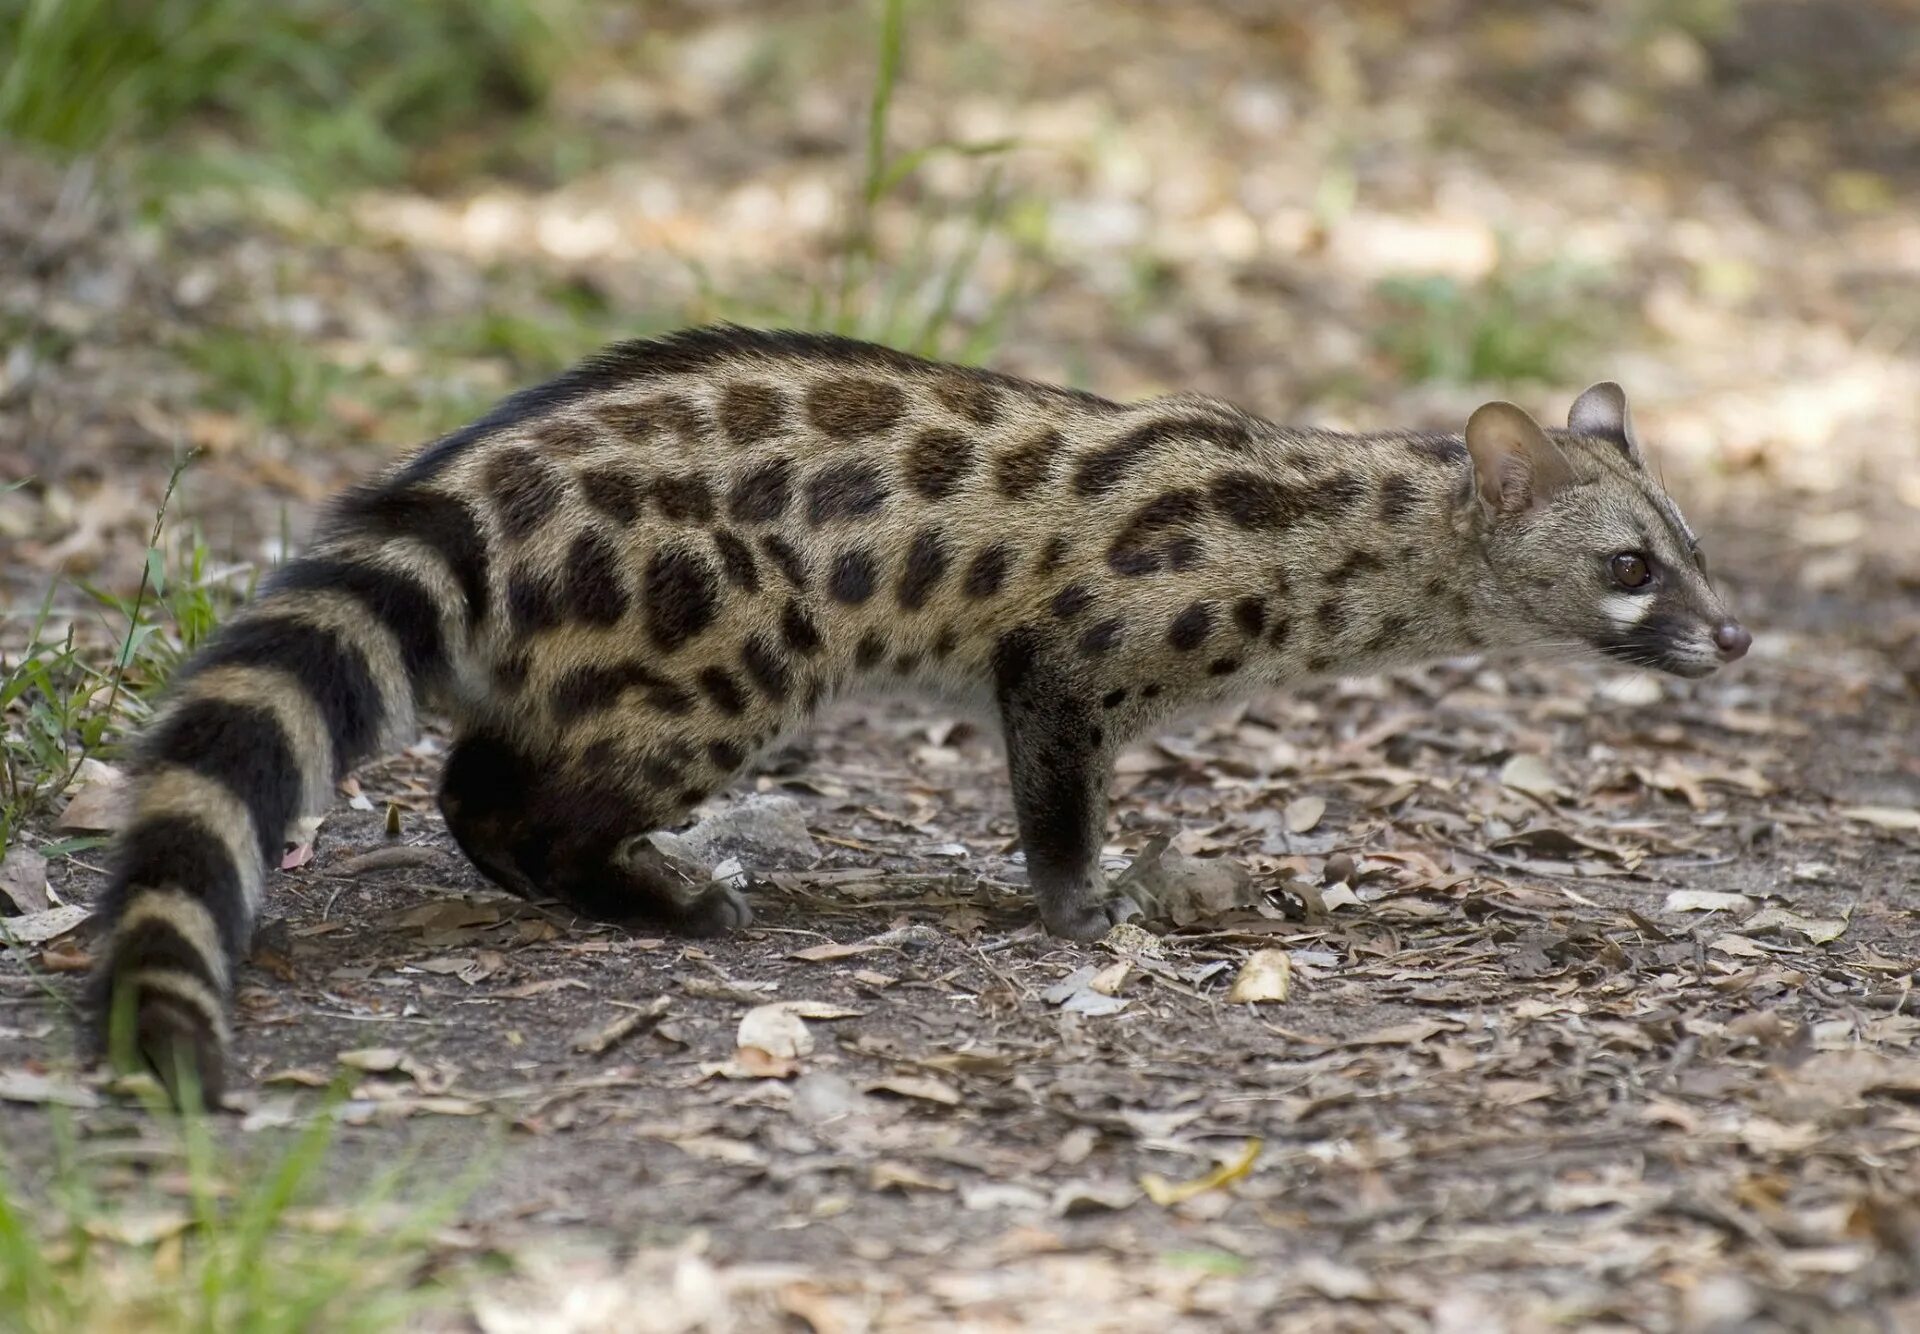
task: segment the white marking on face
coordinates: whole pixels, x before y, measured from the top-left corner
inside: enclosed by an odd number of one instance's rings
[[[1653,600],[1647,597],[1621,593],[1604,596],[1601,603],[1602,613],[1615,625],[1622,628],[1630,628],[1638,625],[1651,612]]]

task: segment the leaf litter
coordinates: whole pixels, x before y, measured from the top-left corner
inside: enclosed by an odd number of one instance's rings
[[[1839,473],[1846,439],[1914,440],[1913,377],[1886,351],[1912,316],[1896,283],[1864,312],[1852,294],[1864,266],[1912,251],[1911,208],[1819,210],[1870,167],[1824,171],[1829,125],[1791,120],[1794,153],[1749,155],[1752,109],[1712,81],[1769,66],[1756,19],[1720,38],[1685,24],[1624,44],[1583,15],[1419,30],[1375,7],[1305,9],[1297,25],[1152,15],[1036,27],[1029,6],[966,6],[969,36],[1019,32],[1008,59],[1051,62],[1086,90],[1049,111],[1050,143],[1077,137],[1076,116],[1133,126],[1123,161],[1072,162],[1045,308],[995,357],[1133,397],[1199,380],[1266,408],[1373,423],[1454,421],[1484,391],[1425,382],[1364,354],[1374,330],[1397,330],[1365,264],[1402,245],[1415,255],[1498,254],[1491,230],[1458,215],[1516,213],[1516,234],[1590,237],[1661,330],[1648,436],[1694,472],[1682,496],[1760,637],[1724,680],[1623,682],[1578,668],[1474,663],[1333,683],[1225,710],[1120,758],[1108,855],[1146,917],[1090,948],[1049,940],[1033,928],[998,756],[974,725],[881,705],[822,723],[803,769],[760,771],[681,838],[687,866],[752,886],[757,924],[737,938],[688,943],[578,921],[493,892],[461,860],[431,812],[436,747],[368,766],[324,826],[299,829],[266,898],[271,959],[238,976],[233,1141],[296,1123],[343,1068],[357,1083],[337,1115],[350,1168],[386,1164],[409,1142],[462,1165],[485,1144],[488,1115],[513,1127],[475,1214],[511,1278],[476,1295],[482,1329],[1865,1328],[1917,1322],[1914,884],[1920,881],[1920,622],[1911,458],[1888,486]],[[773,269],[808,228],[767,225],[778,200],[813,198],[823,179],[807,161],[771,162],[766,189],[709,180],[743,145],[839,143],[861,92],[822,70],[799,114],[755,99],[751,45],[705,35],[701,60],[660,61],[642,97],[580,99],[597,118],[642,118],[662,175],[637,200],[597,177],[551,193],[341,200],[381,247],[307,243],[238,218],[174,227],[163,265],[138,231],[161,226],[30,163],[0,162],[4,308],[58,321],[6,359],[0,450],[8,477],[48,473],[1,514],[9,579],[76,562],[138,572],[161,452],[151,442],[177,429],[218,447],[203,497],[256,538],[279,500],[305,508],[369,461],[176,400],[140,352],[197,333],[193,319],[242,326],[289,288],[372,360],[431,313],[587,282],[635,310],[701,246]],[[94,870],[57,857],[46,903],[18,902],[0,924],[0,1115],[9,1152],[30,1174],[52,1159],[49,1104],[109,1144],[124,1124],[116,1093],[67,1075],[54,1057],[78,976],[48,958],[84,959]],[[1583,142],[1645,129],[1647,108],[1685,101],[1721,189],[1725,255],[1652,164],[1583,162],[1595,195],[1551,164],[1570,131]],[[1150,318],[1110,337],[1116,297],[1067,214],[1137,229],[1142,260],[1170,279]],[[1462,107],[1519,165],[1496,180],[1471,153],[1432,178],[1431,98]],[[647,228],[644,244],[562,261],[535,245],[505,265],[474,253],[475,237],[521,227],[530,237],[586,238],[600,223]],[[1265,178],[1337,182],[1315,145],[1369,143],[1366,187],[1336,206],[1280,204]],[[1167,111],[1199,50],[1243,52],[1199,123]],[[80,774],[67,828],[113,828],[115,783],[95,767]],[[207,268],[223,296],[196,317],[170,264]],[[1771,230],[1740,202],[1743,185],[1820,226]],[[97,312],[81,297],[117,273],[136,296]],[[851,1013],[745,1016],[801,997]],[[1505,103],[1503,70],[1554,68]],[[953,114],[990,121],[1011,110],[979,93]],[[1063,170],[1050,151],[1034,193],[1054,198]],[[1731,313],[1712,293],[1767,276]],[[940,121],[938,90],[900,106]],[[45,236],[50,219],[86,217],[76,236]]]

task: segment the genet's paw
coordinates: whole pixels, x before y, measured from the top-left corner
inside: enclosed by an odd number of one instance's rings
[[[1132,899],[1118,893],[1095,901],[1066,904],[1042,903],[1042,923],[1051,935],[1078,941],[1094,941],[1104,937],[1113,926],[1139,917],[1141,910]]]
[[[687,934],[703,936],[719,935],[746,927],[753,921],[752,909],[744,893],[723,882],[713,882],[699,895],[684,903],[678,925]]]

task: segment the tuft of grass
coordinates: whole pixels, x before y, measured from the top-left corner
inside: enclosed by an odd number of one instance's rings
[[[7,1153],[0,1149],[0,1325],[27,1334],[240,1331],[346,1331],[363,1334],[395,1329],[450,1302],[455,1293],[440,1273],[435,1239],[486,1173],[494,1154],[484,1154],[455,1182],[430,1189],[425,1200],[402,1205],[415,1165],[403,1160],[357,1190],[347,1205],[327,1205],[340,1087],[282,1148],[223,1164],[202,1114],[171,1112],[155,1088],[148,1091],[148,1130],[162,1148],[160,1183],[184,1181],[172,1194],[105,1183],[104,1159],[79,1156],[72,1127],[58,1110],[48,1119],[55,1150],[46,1187],[29,1195]]]
[[[1571,361],[1605,335],[1608,323],[1605,306],[1596,296],[1600,275],[1569,263],[1519,267],[1503,260],[1483,282],[1469,286],[1449,277],[1395,278],[1382,283],[1378,291],[1393,312],[1377,334],[1377,343],[1406,379],[1475,383],[1556,382],[1566,378]]]
[[[180,357],[207,381],[210,401],[224,407],[246,409],[266,425],[291,430],[309,429],[327,421],[328,399],[346,380],[343,370],[316,357],[312,350],[283,332],[268,329],[248,330],[214,329],[178,343]]]
[[[188,654],[213,632],[228,610],[251,591],[251,568],[216,565],[198,530],[168,542],[164,524],[176,490],[191,458],[177,462],[153,521],[140,585],[132,596],[116,595],[83,583],[76,586],[99,619],[100,635],[83,637],[72,619],[57,633],[50,633],[59,585],[56,581],[32,615],[23,646],[16,652],[0,651],[0,856],[28,820],[42,813],[68,789],[88,756],[113,757],[121,738],[144,722],[151,712],[150,699]],[[117,645],[110,657],[92,645],[102,641]]]
[[[408,172],[418,150],[472,132],[477,123],[520,118],[544,101],[584,11],[578,0],[419,0],[406,4],[368,4],[361,0],[279,0],[266,6],[245,0],[0,0],[0,135],[68,154],[167,141],[190,123],[250,152],[227,162],[240,173],[279,174],[314,190],[336,187],[342,177],[392,181]],[[158,154],[152,164],[164,172],[192,159]]]

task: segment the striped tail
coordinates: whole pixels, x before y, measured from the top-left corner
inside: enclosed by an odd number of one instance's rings
[[[460,569],[443,541],[445,524],[419,523],[422,513],[472,517],[448,497],[388,488],[349,498],[317,551],[278,572],[253,602],[181,671],[162,716],[141,740],[131,819],[121,836],[104,910],[112,928],[95,983],[97,1036],[116,1059],[137,1054],[180,1099],[180,1078],[190,1073],[210,1106],[225,1090],[229,1004],[236,967],[248,951],[267,871],[278,864],[290,825],[298,816],[323,812],[340,777],[375,748],[405,737],[417,697],[436,689],[483,612],[470,569]],[[466,527],[459,554],[472,561],[481,539],[477,525]]]

